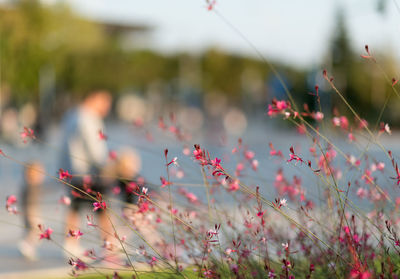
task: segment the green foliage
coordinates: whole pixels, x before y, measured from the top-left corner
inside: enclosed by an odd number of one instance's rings
[[[95,87],[105,87],[116,93],[134,89],[145,92],[154,82],[174,86],[181,79],[194,88],[193,92],[200,92],[225,94],[231,103],[241,104],[245,100],[250,100],[245,83],[257,80],[264,87],[256,94],[262,94],[255,103],[265,102],[270,97],[266,83],[272,76],[264,62],[253,58],[230,54],[217,49],[211,49],[198,56],[185,54],[165,55],[149,50],[141,50],[123,47],[122,36],[117,35],[106,29],[104,24],[84,19],[76,14],[63,2],[52,5],[43,5],[38,1],[10,1],[13,5],[0,6],[0,54],[1,84],[11,89],[13,101],[16,105],[39,100],[40,76],[44,69],[51,69],[55,74],[57,94],[63,98],[66,92],[76,99],[89,89]],[[321,69],[327,67],[332,73],[338,87],[350,103],[358,107],[364,112],[362,116],[368,120],[374,119],[383,111],[382,121],[391,122],[392,126],[400,124],[399,102],[387,109],[381,110],[386,103],[394,101],[390,84],[375,65],[366,66],[367,61],[358,56],[364,51],[352,49],[343,14],[338,12],[337,23],[326,61]],[[307,93],[312,90],[306,82],[307,71],[274,63],[277,70],[288,79],[295,101],[312,103],[312,97]],[[390,54],[386,54],[383,58],[379,57],[381,66],[388,70],[389,78],[395,77],[396,66]],[[336,96],[330,95],[328,104],[339,109],[343,114],[346,110]],[[187,82],[188,71],[193,71],[196,82]],[[176,87],[172,87],[172,94],[180,94]]]

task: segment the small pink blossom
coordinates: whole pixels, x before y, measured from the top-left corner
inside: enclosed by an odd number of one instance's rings
[[[93,211],[96,211],[100,209],[106,209],[107,207],[106,203],[103,201],[99,202],[94,202],[93,205],[94,208]]]
[[[273,116],[275,116],[279,114],[285,114],[285,111],[288,107],[289,109],[289,104],[285,101],[283,100],[279,101],[275,99],[273,99],[271,104],[268,105],[268,115],[272,117]]]
[[[83,262],[83,261],[78,258],[75,261],[72,257],[68,262],[69,264],[75,268],[75,270],[80,270],[80,271],[88,269],[88,268],[87,264]]]
[[[43,228],[40,224],[39,227],[39,228],[42,232],[39,237],[40,241],[42,239],[46,239],[50,240],[51,239],[50,237],[53,232],[54,231],[50,228],[45,229],[47,230],[43,230]]]
[[[179,166],[177,160],[179,158],[175,157],[166,165],[168,166],[172,164],[176,165],[174,166]]]
[[[67,234],[71,237],[76,238],[74,239],[79,239],[83,234],[80,230],[69,230],[69,234]]]
[[[363,198],[367,197],[368,193],[368,190],[365,189],[361,187],[358,188],[356,193],[358,197]]]
[[[117,158],[117,152],[113,150],[112,149],[109,153],[109,159],[112,160],[116,160]]]
[[[183,154],[187,156],[191,155],[190,154],[190,150],[189,147],[185,146],[182,151]]]
[[[359,123],[359,127],[360,129],[367,128],[368,127],[368,123],[365,119],[361,119],[361,121]]]
[[[342,116],[340,118],[340,125],[343,130],[347,130],[349,125],[349,122],[347,118],[348,117]]]
[[[232,192],[234,192],[240,189],[239,182],[238,180],[236,180],[232,181],[229,185],[229,189],[228,190]]]
[[[304,162],[303,159],[302,159],[294,152],[294,148],[292,147],[290,147],[290,152],[289,157],[290,157],[287,161],[287,162],[296,161],[296,163],[299,162],[303,163]]]
[[[253,151],[248,150],[248,151],[245,152],[245,158],[248,160],[250,160],[254,158],[255,154]]]
[[[188,192],[190,193],[188,193],[185,195],[186,197],[189,201],[189,202],[194,203],[198,201],[198,199],[196,195],[192,193]]]
[[[71,204],[71,200],[70,197],[66,196],[62,196],[59,200],[59,203],[62,204],[69,206]]]
[[[148,264],[152,267],[154,267],[155,266],[157,262],[157,258],[153,256],[154,257],[150,257],[152,258],[148,261]]]
[[[269,145],[270,149],[270,155],[273,156],[283,157],[283,155],[281,151],[279,150],[278,152],[274,147],[273,145],[270,141]]]
[[[214,8],[216,4],[216,0],[206,0],[207,5],[207,9],[208,11],[212,11]]]
[[[28,139],[36,139],[36,137],[33,130],[30,128],[24,127],[23,133],[22,131],[21,133],[21,137],[24,143],[27,143]]]
[[[87,225],[89,226],[96,227],[96,224],[95,226],[93,215],[87,215]]]
[[[385,164],[383,162],[379,162],[377,165],[377,168],[379,171],[383,171],[385,167]]]
[[[171,183],[167,181],[164,177],[160,177],[161,183],[162,183],[161,188],[163,188],[171,184]]]
[[[340,125],[340,118],[338,117],[334,117],[332,120],[334,126],[339,127]]]
[[[384,127],[385,131],[390,135],[391,135],[391,130],[389,126],[390,125],[386,123]]]
[[[17,199],[15,195],[11,195],[7,197],[6,204],[7,207],[11,206],[17,202]]]
[[[258,160],[254,159],[253,161],[252,159],[251,165],[253,170],[256,171],[257,171],[259,163]]]
[[[316,112],[314,116],[314,119],[317,121],[322,121],[324,117],[324,114],[321,112]]]
[[[61,167],[59,170],[59,179],[62,180],[67,179],[71,179],[72,177],[72,175],[67,171],[69,170],[63,170]]]
[[[103,131],[99,130],[98,135],[100,140],[107,140],[107,136],[105,135]]]
[[[112,193],[115,195],[117,195],[121,193],[121,188],[118,186],[114,186],[112,189]]]
[[[355,141],[356,139],[353,134],[353,133],[350,132],[348,135],[348,140],[351,142]]]
[[[11,195],[7,197],[6,204],[6,210],[10,213],[14,214],[18,214],[18,211],[16,206],[14,206],[15,203],[16,205],[17,199],[15,195]]]

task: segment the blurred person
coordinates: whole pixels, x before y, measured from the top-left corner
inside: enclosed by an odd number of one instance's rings
[[[24,221],[25,229],[23,240],[19,242],[18,248],[24,257],[32,261],[37,260],[36,248],[38,244],[40,231],[38,226],[41,222],[40,217],[40,212],[39,201],[41,194],[43,181],[45,177],[43,165],[39,161],[34,161],[26,164],[24,171],[24,180],[21,193],[21,213]]]
[[[62,123],[63,137],[61,160],[61,166],[63,170],[68,170],[72,175],[71,184],[83,191],[95,196],[98,191],[102,194],[107,194],[108,190],[105,181],[101,179],[100,175],[107,162],[108,154],[108,150],[106,142],[103,137],[104,125],[103,120],[107,115],[111,106],[112,98],[109,92],[105,90],[92,90],[86,96],[82,102],[77,107],[66,113]],[[71,230],[79,230],[80,218],[79,212],[83,206],[91,208],[94,201],[84,194],[69,187],[68,192],[71,199],[71,204],[66,216],[66,235]],[[110,240],[108,236],[113,235],[112,226],[104,210],[97,210],[100,233],[102,238],[105,242]],[[66,237],[64,249],[75,256],[81,256],[82,250],[77,239],[73,237]],[[67,252],[65,256],[70,256]]]
[[[133,149],[126,147],[121,150],[117,159],[116,163],[115,172],[117,179],[117,183],[122,195],[122,199],[125,203],[124,210],[124,214],[128,214],[129,209],[131,204],[136,204],[138,199],[138,195],[136,195],[138,184],[138,174],[141,168],[141,159],[138,153]]]

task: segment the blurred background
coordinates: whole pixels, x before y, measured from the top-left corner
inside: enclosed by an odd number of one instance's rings
[[[289,1],[255,0],[251,1],[231,0],[217,0],[215,10],[208,11],[206,0],[148,0],[144,1],[126,0],[0,0],[0,147],[13,157],[25,161],[40,158],[49,173],[56,174],[60,139],[59,125],[63,114],[78,103],[86,92],[95,86],[109,89],[114,98],[112,112],[108,118],[106,133],[110,135],[109,148],[116,149],[122,145],[130,145],[138,149],[142,159],[142,174],[153,183],[159,183],[159,177],[165,170],[162,153],[165,147],[169,147],[171,154],[181,154],[182,150],[173,137],[166,137],[157,127],[160,117],[168,121],[176,121],[185,133],[184,143],[207,143],[219,157],[225,152],[229,153],[239,137],[245,138],[259,157],[260,167],[272,165],[267,156],[268,141],[277,142],[277,147],[286,151],[297,140],[297,135],[286,130],[286,122],[269,118],[266,114],[267,106],[273,98],[287,99],[284,89],[260,54],[276,68],[299,106],[307,102],[311,111],[316,109],[315,97],[309,94],[319,84],[322,109],[327,120],[337,109],[343,115],[353,118],[340,100],[327,86],[322,77],[322,69],[326,69],[332,74],[339,89],[362,117],[374,123],[387,97],[389,104],[383,114],[382,121],[389,123],[394,131],[400,126],[400,102],[379,68],[361,57],[366,43],[390,79],[400,77],[399,65],[400,53],[400,4],[395,0],[329,0]],[[5,272],[66,264],[57,249],[46,250],[47,262],[20,264],[15,243],[19,236],[14,227],[5,225],[4,236],[0,241],[0,269]],[[21,182],[21,167],[5,160],[0,160],[1,202],[8,195],[18,193]],[[49,179],[42,206],[54,209],[58,197],[64,192]],[[23,127],[31,127],[45,144],[24,144],[20,137]],[[1,213],[2,221],[13,222],[13,218]],[[389,143],[395,151],[398,134]],[[59,214],[62,209],[58,208],[50,214]]]
[[[222,116],[244,118],[263,115],[268,102],[273,98],[286,98],[282,86],[256,52],[218,16],[208,11],[205,1],[132,1],[124,0],[110,1],[2,0],[0,4],[0,131],[3,138],[13,141],[12,137],[21,126],[35,127],[37,132],[43,132],[51,125],[58,122],[62,114],[79,99],[81,94],[94,86],[109,88],[115,96],[113,117],[130,122],[138,119],[149,122],[171,109],[178,113],[191,116],[195,122],[194,129],[202,128],[209,119],[220,119]],[[368,44],[389,76],[398,77],[400,15],[397,2],[386,0],[352,1],[309,1],[305,3],[292,3],[285,1],[254,1],[250,4],[234,1],[221,0],[215,5],[224,18],[235,26],[275,66],[299,104],[307,102],[312,106],[314,98],[308,94],[318,83],[322,89],[321,96],[325,114],[342,106],[334,94],[325,93],[321,73],[323,67],[332,73],[339,88],[350,102],[369,120],[374,120],[391,88],[377,67],[370,65],[359,56],[364,53],[364,45]],[[395,126],[400,124],[399,98],[394,98],[382,118]],[[235,132],[243,132],[240,126]]]

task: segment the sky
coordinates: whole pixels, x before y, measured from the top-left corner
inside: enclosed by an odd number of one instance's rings
[[[301,67],[306,67],[316,65],[321,62],[328,48],[331,36],[335,26],[335,16],[338,8],[343,8],[351,40],[355,49],[363,53],[365,44],[369,45],[371,50],[377,49],[394,53],[400,59],[400,48],[400,9],[396,8],[395,1],[400,5],[400,0],[387,0],[385,14],[378,13],[376,7],[378,0],[309,0],[305,1],[295,0],[217,0],[216,8],[218,13],[208,11],[204,0],[62,0],[71,4],[74,10],[85,16],[100,20],[114,21],[118,22],[146,24],[154,28],[150,35],[150,47],[165,52],[188,51],[199,52],[209,47],[216,47],[233,52],[252,56],[256,56],[255,51],[236,33],[221,19],[221,15],[247,38],[265,57]],[[43,0],[49,2],[55,2],[61,0]]]

